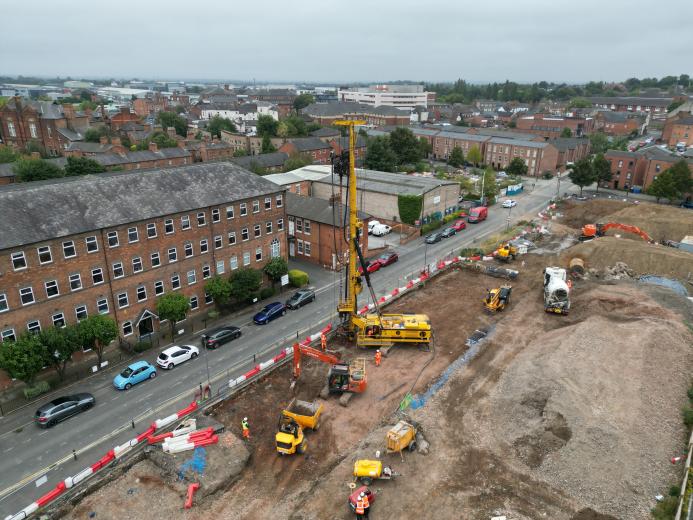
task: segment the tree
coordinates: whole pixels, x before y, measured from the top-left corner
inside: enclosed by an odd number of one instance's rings
[[[419,144],[420,154],[421,158],[428,158],[432,151],[432,146],[430,142],[425,137],[421,137],[417,140],[419,140]]]
[[[582,196],[582,191],[585,186],[588,186],[595,182],[596,176],[590,158],[583,158],[574,163],[569,172],[569,177],[572,182],[580,187],[580,196]]]
[[[304,93],[297,96],[293,102],[293,106],[296,111],[297,112],[302,109],[315,102],[314,96],[308,93]]]
[[[528,171],[528,167],[525,161],[518,157],[514,157],[511,161],[507,167],[506,170],[507,173],[514,176],[522,176],[527,175]]]
[[[107,170],[102,165],[93,159],[86,157],[68,157],[64,170],[65,170],[65,176],[78,176],[97,173],[101,173]]]
[[[267,263],[263,269],[264,273],[268,276],[273,283],[274,284],[281,281],[282,276],[288,274],[288,265],[285,259],[281,257],[274,257]]]
[[[598,153],[594,158],[592,164],[597,183],[597,193],[599,188],[599,184],[603,182],[607,183],[612,180],[612,175],[610,162],[606,159],[602,153]]]
[[[88,109],[93,111],[97,109],[98,108],[98,104],[97,103],[90,100],[84,100],[79,103],[79,110],[84,111]]]
[[[63,381],[67,364],[71,361],[73,354],[81,347],[78,326],[70,325],[63,328],[53,327],[48,328],[42,331],[38,335],[43,348],[44,359],[45,363],[53,366],[57,373],[60,380]]]
[[[455,146],[449,155],[448,160],[448,164],[456,168],[461,167],[464,163],[464,155],[463,151],[459,146]]]
[[[680,160],[669,168],[668,170],[671,174],[678,196],[681,197],[690,192],[693,188],[693,181],[691,177],[692,174],[685,160]]]
[[[487,199],[495,199],[495,196],[499,193],[499,188],[496,182],[496,178],[495,173],[493,169],[488,166],[485,170],[483,175],[484,179],[483,196]]]
[[[36,375],[40,372],[44,365],[44,351],[40,339],[36,334],[25,332],[15,341],[11,341],[3,342],[0,351],[0,367],[8,373],[12,378],[21,380],[29,386],[34,382]]]
[[[261,147],[261,153],[269,153],[276,152],[276,147],[272,144],[270,135],[269,134],[265,134],[262,138]]]
[[[91,128],[87,129],[84,135],[85,141],[90,142],[96,142],[96,143],[100,142],[100,138],[103,136],[110,137],[110,131],[108,127],[104,126],[99,126],[101,127]]]
[[[365,166],[370,169],[389,172],[395,172],[398,160],[397,156],[390,146],[389,136],[380,136],[368,140],[365,161]]]
[[[248,152],[244,149],[238,149],[234,151],[233,156],[236,157],[240,157],[247,156],[248,154]]]
[[[396,155],[398,160],[398,164],[414,164],[422,158],[421,148],[418,139],[409,128],[399,127],[390,133],[389,139],[390,147]]]
[[[231,291],[231,296],[238,302],[246,302],[260,289],[262,282],[262,273],[258,270],[251,268],[242,268],[233,272],[230,277]]]
[[[231,294],[231,286],[230,281],[217,275],[206,282],[205,287],[205,292],[211,296],[217,305],[226,305],[230,302]]]
[[[684,101],[682,100],[676,100],[678,101],[674,101],[667,106],[667,112],[671,112],[682,105],[683,105]]]
[[[266,115],[261,115],[258,117],[257,128],[257,134],[263,137],[267,136],[271,137],[275,137],[277,134],[278,121],[275,120],[272,116]]]
[[[162,126],[165,131],[170,127],[174,127],[177,134],[183,137],[187,137],[187,126],[188,128],[187,120],[183,117],[174,112],[162,111],[157,115],[157,120]]]
[[[572,131],[570,128],[566,127],[561,131],[560,137],[567,138],[573,137],[572,136]]]
[[[476,167],[482,162],[483,158],[480,150],[477,145],[473,145],[470,149],[467,155],[467,161],[474,165]]]
[[[13,149],[8,146],[0,145],[0,163],[8,163],[13,162],[19,158],[19,154],[16,153]]]
[[[63,177],[65,173],[61,168],[42,159],[37,159],[21,158],[14,163],[13,170],[19,182],[29,182]]]
[[[176,113],[178,114],[182,114],[186,112],[186,110],[184,106],[180,105],[176,105],[175,110]]]
[[[78,328],[80,343],[84,349],[93,349],[97,355],[98,365],[100,368],[103,358],[103,353],[105,349],[118,335],[118,328],[114,320],[104,315],[93,315],[79,322]]]
[[[285,161],[283,166],[284,172],[295,170],[311,164],[313,163],[312,158],[306,154],[294,153]]]
[[[236,126],[231,120],[227,118],[223,118],[217,115],[216,115],[210,119],[206,129],[214,136],[221,138],[221,130],[225,130],[231,132],[236,132],[237,130]]]
[[[150,137],[139,145],[138,144],[138,149],[143,150],[147,150],[150,142],[156,143],[158,148],[172,148],[177,147],[178,144],[176,140],[168,135],[166,132],[158,131],[153,133]]]
[[[658,204],[661,198],[665,198],[671,200],[677,196],[677,187],[673,176],[670,170],[666,170],[656,177],[650,186],[646,189],[646,193],[655,197]]]
[[[596,154],[601,153],[605,153],[609,148],[609,142],[607,137],[604,133],[600,132],[595,132],[589,136],[591,152]]]
[[[585,98],[580,97],[576,97],[571,99],[569,103],[568,108],[588,108],[592,107],[592,105],[591,101]]]
[[[169,293],[160,297],[157,301],[157,313],[161,321],[162,320],[169,320],[171,331],[172,340],[174,336],[175,324],[185,319],[186,315],[190,308],[190,303],[187,297],[179,293]]]

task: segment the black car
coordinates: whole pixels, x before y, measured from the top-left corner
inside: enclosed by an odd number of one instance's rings
[[[80,393],[78,394],[59,397],[50,402],[43,405],[36,411],[35,420],[40,427],[47,428],[51,427],[57,423],[86,410],[94,406],[95,402],[94,396],[88,393]]]
[[[448,227],[440,233],[443,239],[444,238],[448,238],[456,234],[456,230],[452,227]]]
[[[300,289],[291,296],[286,302],[286,307],[293,310],[297,309],[308,303],[315,301],[315,291],[311,289]]]
[[[241,335],[241,331],[238,327],[232,326],[226,326],[210,331],[203,336],[203,344],[209,349],[214,349],[223,344],[240,337]]]
[[[441,241],[442,237],[442,233],[441,232],[437,232],[427,236],[425,239],[425,243],[430,244],[436,243]]]

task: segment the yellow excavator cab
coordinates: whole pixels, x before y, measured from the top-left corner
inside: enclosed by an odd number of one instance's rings
[[[510,243],[506,243],[499,248],[496,253],[496,259],[507,262],[511,259],[514,260],[518,253],[517,247]]]
[[[503,286],[489,290],[486,297],[483,302],[486,309],[493,312],[502,311],[509,302],[511,293],[512,287],[508,285],[503,285]]]

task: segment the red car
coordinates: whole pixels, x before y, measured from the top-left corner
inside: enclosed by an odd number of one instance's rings
[[[379,261],[375,260],[376,261],[368,262],[367,265],[367,272],[369,273],[373,273],[378,270],[380,269],[381,265]],[[363,267],[359,265],[358,272],[363,275]]]
[[[375,502],[376,494],[371,491],[367,486],[361,486],[356,489],[349,497],[349,505],[352,512],[355,512],[357,500],[361,492],[365,493],[369,501],[369,505],[371,505]]]
[[[466,224],[464,220],[457,220],[451,227],[456,231],[460,231],[466,228]]]
[[[393,263],[397,261],[398,257],[397,253],[393,252],[389,252],[380,256],[377,260],[377,261],[380,265],[380,267],[384,267]]]

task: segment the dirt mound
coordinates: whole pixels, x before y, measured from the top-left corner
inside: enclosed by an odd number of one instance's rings
[[[642,241],[626,240],[613,237],[602,237],[586,242],[577,244],[564,251],[561,257],[562,264],[567,265],[571,258],[578,257],[585,260],[588,268],[603,270],[620,262],[625,262],[630,269],[641,275],[652,274],[684,280],[688,279],[689,275],[693,276],[693,254],[680,250],[659,245],[648,244]]]
[[[578,512],[571,520],[618,520],[617,518],[610,515],[606,515],[599,513],[595,511],[590,508],[586,508]]]
[[[578,229],[587,224],[600,222],[604,221],[606,216],[611,215],[633,204],[626,202],[604,199],[595,199],[582,202],[578,201],[566,201],[560,210],[564,215],[560,222],[570,227]]]

